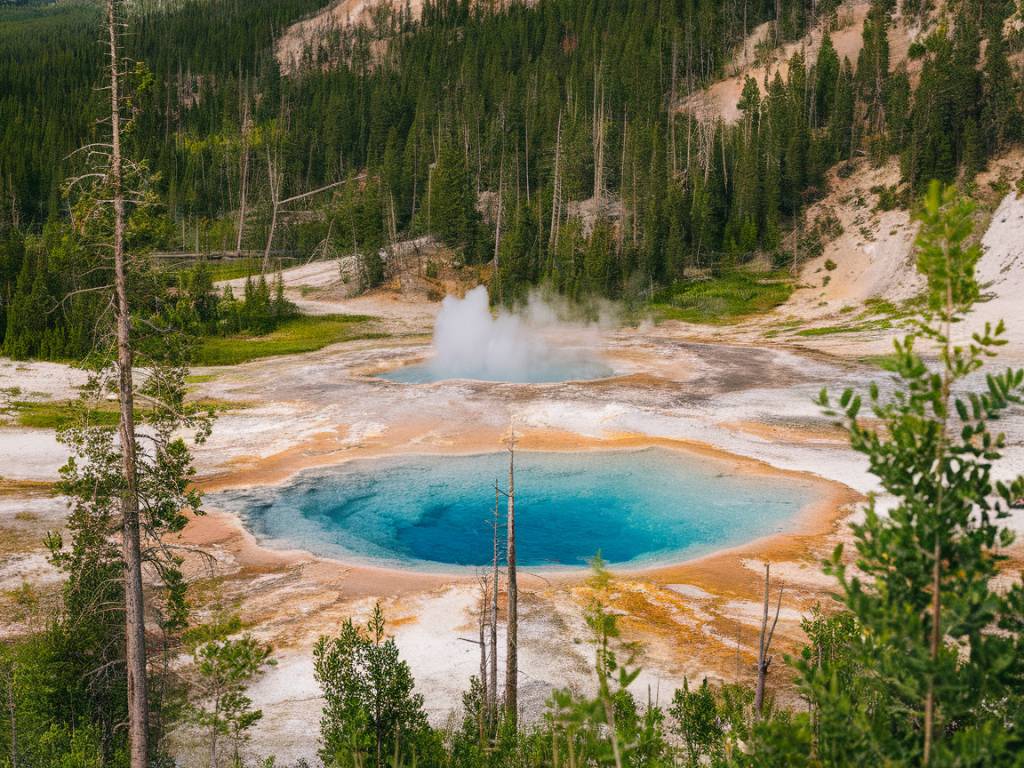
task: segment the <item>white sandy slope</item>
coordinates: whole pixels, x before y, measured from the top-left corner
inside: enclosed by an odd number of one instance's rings
[[[985,324],[1005,320],[1010,341],[1009,348],[1014,351],[1024,349],[1024,198],[1010,192],[1003,200],[993,215],[988,229],[982,240],[984,253],[978,265],[977,276],[982,286],[984,301],[976,305],[974,311],[961,330],[965,334],[982,330]]]
[[[915,267],[912,253],[917,227],[907,210],[876,211],[877,195],[870,190],[877,186],[889,186],[899,181],[898,161],[892,160],[878,169],[862,161],[849,178],[842,179],[833,171],[829,177],[830,194],[807,211],[807,221],[811,224],[821,217],[834,216],[842,226],[842,234],[827,243],[821,255],[807,262],[800,274],[799,287],[782,310],[784,314],[803,319],[811,319],[834,315],[850,308],[860,308],[868,299],[881,298],[897,304],[918,295],[924,284]],[[836,265],[831,271],[826,267],[829,263]]]

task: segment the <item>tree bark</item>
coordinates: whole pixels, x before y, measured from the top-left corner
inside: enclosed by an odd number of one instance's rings
[[[494,271],[497,278],[498,298],[500,303],[503,299],[503,283],[500,272],[500,252],[502,221],[503,207],[503,153],[502,151],[501,166],[499,173],[499,185],[497,202],[496,227],[494,254]]]
[[[247,203],[247,191],[249,171],[249,162],[250,156],[249,145],[250,115],[247,99],[244,110],[242,130],[242,161],[240,185],[240,203],[235,254],[237,258],[241,255]]]
[[[484,743],[487,736],[487,724],[490,720],[489,705],[489,699],[490,683],[488,673],[488,649],[486,641],[486,625],[489,619],[490,587],[489,576],[485,573],[480,580],[481,591],[479,608],[478,629],[478,642],[480,650],[480,677],[482,696],[478,713],[478,725],[480,744]]]
[[[495,504],[493,522],[493,549],[491,606],[490,627],[490,683],[488,707],[492,725],[497,722],[497,669],[498,665],[497,654],[498,638],[499,592],[500,587],[499,568],[498,521],[500,503],[500,492],[496,481],[495,486]]]
[[[9,752],[10,768],[18,768],[17,720],[17,712],[14,687],[16,670],[14,662],[12,662],[10,668],[9,676],[7,682],[7,705],[9,718],[10,732]]]
[[[107,0],[106,7],[109,42],[112,145],[110,171],[114,217],[114,234],[113,238],[119,399],[120,408],[119,429],[124,485],[121,494],[125,602],[127,687],[131,768],[146,768],[148,761],[148,729],[149,713],[147,685],[143,590],[132,373],[133,359],[129,305],[127,295],[127,271],[124,240],[126,209],[123,185],[123,164],[121,142],[119,60],[117,16],[114,0]]]
[[[279,180],[276,165],[272,162],[269,148],[267,154],[268,177],[272,201],[272,214],[263,259],[262,272],[265,273],[269,271],[269,262],[271,249],[275,233],[277,221],[279,205]]]
[[[562,124],[562,114],[560,110],[557,125],[552,192],[553,196],[552,205],[552,219],[550,231],[549,250],[554,250],[557,244],[561,215],[561,180],[560,167]]]
[[[769,630],[768,622],[770,587],[770,564],[766,563],[765,568],[765,581],[763,605],[763,614],[760,635],[757,669],[757,679],[754,703],[755,716],[760,717],[762,713],[767,674],[773,658],[769,655],[771,644],[777,624],[781,607],[782,589],[780,588],[774,620]]]
[[[518,668],[518,641],[517,637],[518,601],[516,562],[514,453],[515,439],[513,435],[509,442],[509,474],[507,540],[507,585],[508,597],[507,620],[507,646],[505,696],[506,716],[515,724],[517,718]]]

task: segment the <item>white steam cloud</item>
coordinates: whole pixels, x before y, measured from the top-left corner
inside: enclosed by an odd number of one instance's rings
[[[581,349],[578,344],[594,339],[583,327],[559,321],[557,308],[533,296],[524,314],[513,314],[503,311],[495,317],[491,313],[487,289],[480,286],[468,292],[463,300],[453,296],[446,297],[436,320],[433,343],[434,355],[427,365],[436,380],[456,378],[527,383],[590,379],[609,375],[613,372],[589,351],[590,344]]]

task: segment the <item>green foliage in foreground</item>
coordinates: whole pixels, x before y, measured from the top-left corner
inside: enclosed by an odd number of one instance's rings
[[[1004,342],[1004,324],[988,325],[962,343],[957,329],[980,294],[974,273],[981,247],[971,243],[974,205],[935,183],[925,199],[917,245],[918,267],[928,280],[928,303],[913,333],[895,343],[895,355],[887,364],[894,380],[888,393],[874,384],[865,395],[846,390],[836,402],[823,390],[820,404],[844,422],[854,449],[863,454],[891,500],[884,512],[877,497],[870,498],[864,521],[854,525],[855,570],[838,547],[825,569],[839,580],[840,599],[860,630],[847,633],[836,655],[808,654],[797,664],[799,689],[811,704],[812,715],[786,731],[767,725],[760,734],[760,765],[818,765],[979,766],[1024,765],[1024,584],[1019,578],[1005,587],[994,584],[1014,535],[1002,525],[1012,504],[1024,495],[1024,478],[998,481],[993,468],[1007,442],[989,425],[1024,400],[1024,370],[980,373]],[[864,406],[871,412],[869,421],[860,415]]]
[[[323,692],[325,704],[321,720],[322,747],[319,754],[326,765],[344,767],[400,765],[421,760],[428,764],[441,756],[440,739],[429,727],[423,707],[423,695],[413,693],[414,681],[408,665],[401,660],[394,639],[386,637],[383,613],[378,603],[364,632],[349,619],[344,623],[336,637],[321,637],[314,648],[314,672]]]
[[[659,318],[697,323],[723,323],[732,322],[747,316],[766,312],[784,303],[793,292],[793,285],[787,271],[760,273],[747,270],[736,270],[715,278],[682,282],[656,294],[650,305]]]
[[[193,362],[200,366],[232,365],[267,357],[316,351],[329,345],[359,339],[382,338],[387,335],[374,330],[371,317],[356,315],[325,315],[321,316],[302,316],[283,322],[278,329],[263,335],[242,334],[223,337],[206,337],[198,344],[193,357]]]

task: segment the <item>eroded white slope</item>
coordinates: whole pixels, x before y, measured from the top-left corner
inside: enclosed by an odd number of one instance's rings
[[[961,328],[964,335],[983,329],[985,323],[996,323],[1003,319],[1007,325],[1009,342],[1007,351],[1017,360],[1024,352],[1024,198],[1011,191],[1002,201],[993,215],[989,227],[982,240],[984,253],[979,263],[977,274],[985,300],[977,304],[967,323]]]

